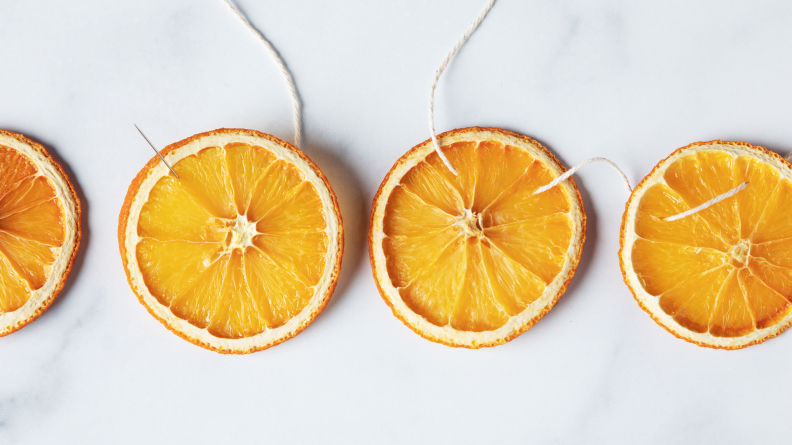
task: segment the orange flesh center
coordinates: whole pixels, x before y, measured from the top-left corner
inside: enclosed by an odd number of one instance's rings
[[[173,167],[180,179],[169,176],[162,177],[154,186],[141,210],[137,230],[141,239],[136,249],[139,268],[150,293],[177,316],[219,338],[246,338],[284,325],[308,305],[324,272],[328,241],[323,204],[315,188],[293,164],[279,159],[265,148],[232,142],[224,147],[210,147],[177,162]]]
[[[774,325],[792,310],[792,183],[789,179],[782,178],[776,168],[751,156],[736,156],[717,150],[704,150],[680,158],[673,162],[664,173],[662,182],[652,185],[641,198],[636,215],[635,230],[638,237],[632,247],[633,267],[644,289],[651,295],[658,297],[660,308],[682,326],[692,331],[722,337],[738,337]],[[744,182],[749,181],[748,187],[737,194],[696,214],[669,223],[666,218],[694,207]]]
[[[731,247],[729,254],[731,258],[731,263],[733,267],[740,269],[746,267],[749,253],[750,249],[750,242],[747,240],[741,240],[738,244]]]
[[[479,237],[483,235],[481,220],[481,214],[472,212],[470,209],[465,209],[463,215],[456,217],[455,225],[461,229],[465,237]]]
[[[233,226],[228,232],[225,242],[226,248],[224,253],[229,253],[234,249],[244,249],[253,246],[252,240],[257,234],[255,222],[248,221],[246,215],[238,215]]]
[[[573,235],[569,195],[558,186],[544,193],[532,195],[536,189],[549,183],[555,176],[545,165],[520,148],[493,141],[460,142],[443,147],[443,151],[460,173],[455,177],[443,164],[436,153],[432,153],[406,173],[389,197],[385,210],[383,250],[391,283],[411,310],[437,326],[448,326],[460,330],[478,332],[497,329],[538,299],[562,269]]]
[[[29,300],[32,292],[43,287],[51,274],[52,265],[56,260],[65,237],[63,215],[63,211],[53,186],[47,178],[38,174],[38,169],[30,159],[17,150],[0,145],[0,314],[17,310]]]

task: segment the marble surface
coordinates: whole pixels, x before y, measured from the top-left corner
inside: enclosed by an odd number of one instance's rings
[[[396,320],[376,292],[364,244],[370,203],[382,178],[399,156],[428,137],[426,110],[431,76],[446,53],[483,5],[484,0],[318,1],[240,1],[241,6],[281,52],[293,72],[305,107],[305,152],[324,170],[338,195],[346,229],[346,250],[338,288],[326,311],[298,337],[269,350],[242,357],[221,356],[192,345],[170,333],[144,310],[126,284],[116,242],[117,218],[128,184],[152,153],[132,126],[135,122],[160,146],[218,127],[251,128],[292,139],[290,100],[274,63],[219,0],[53,1],[0,1],[0,128],[22,133],[48,147],[75,181],[86,213],[82,250],[64,292],[40,319],[0,341],[0,443],[460,443],[787,443],[791,392],[792,332],[745,350],[729,352],[699,348],[670,336],[641,310],[622,281],[617,259],[619,222],[627,196],[618,177],[603,164],[591,165],[576,175],[590,220],[582,262],[568,292],[551,312],[526,334],[503,346],[477,351],[452,349],[423,340]],[[792,4],[785,1],[500,1],[445,73],[437,93],[436,124],[439,131],[474,125],[498,126],[537,138],[569,166],[593,156],[607,156],[621,165],[634,184],[675,148],[706,139],[744,140],[785,154],[792,149],[792,26]]]

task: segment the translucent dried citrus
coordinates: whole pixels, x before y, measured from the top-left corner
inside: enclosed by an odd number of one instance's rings
[[[336,199],[320,170],[304,155],[292,146],[269,135],[249,130],[222,129],[197,135],[161,150],[179,178],[173,177],[158,157],[152,158],[131,184],[120,216],[119,235],[120,250],[130,285],[148,311],[178,335],[200,346],[223,353],[247,353],[267,348],[294,336],[307,326],[325,306],[334,289],[340,267],[343,247],[343,231]]]
[[[620,262],[624,278],[639,304],[659,324],[676,336],[696,344],[715,348],[736,349],[759,343],[780,333],[792,323],[792,170],[790,164],[779,156],[763,148],[740,142],[718,141],[692,144],[681,148],[660,163],[634,190],[627,205],[622,224]],[[695,214],[673,221],[667,219],[701,204],[747,181],[747,187],[733,196]]]
[[[38,317],[52,302],[62,288],[72,266],[80,240],[80,205],[73,188],[60,166],[51,158],[44,148],[20,135],[0,130],[0,336],[6,335],[19,329]]]
[[[397,161],[384,180],[374,200],[369,233],[370,257],[376,282],[383,298],[396,316],[421,336],[446,345],[476,348],[505,343],[528,329],[550,310],[564,292],[577,267],[584,239],[586,218],[581,199],[573,180],[568,180],[545,192],[534,195],[534,191],[563,173],[564,169],[546,149],[532,139],[499,129],[474,127],[447,132],[438,137],[444,153],[458,172],[457,177],[443,164],[430,140],[415,147]]]

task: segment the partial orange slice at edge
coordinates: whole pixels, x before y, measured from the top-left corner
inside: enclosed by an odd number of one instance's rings
[[[623,217],[620,238],[620,263],[625,282],[642,308],[659,324],[675,336],[700,346],[723,349],[737,349],[760,343],[779,334],[792,324],[792,165],[777,154],[750,143],[717,141],[697,143],[678,149],[654,168],[633,191]],[[673,221],[666,219],[697,206],[747,181],[747,187],[733,196],[695,214]]]
[[[9,334],[25,326],[44,312],[62,289],[75,259],[81,237],[80,214],[80,202],[68,177],[42,146],[18,134],[0,130],[0,337]]]

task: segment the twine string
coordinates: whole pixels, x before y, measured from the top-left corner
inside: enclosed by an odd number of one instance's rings
[[[576,165],[546,185],[537,189],[533,194],[535,195],[546,191],[554,187],[574,174],[583,167],[589,164],[597,162],[602,162],[612,167],[620,176],[628,192],[633,190],[627,177],[621,169],[613,162],[608,159],[600,157],[595,157],[586,160]]]
[[[436,87],[440,77],[454,56],[483,20],[496,1],[494,0],[489,0],[483,10],[467,30],[448,54],[436,72],[431,87],[429,102],[428,118],[430,134],[436,151],[446,166],[454,175],[458,174],[442,151],[436,137],[434,125],[434,95]]]
[[[699,212],[717,203],[733,196],[748,186],[748,180],[726,192],[698,206],[684,212],[666,218],[667,221],[674,221],[691,215]]]
[[[293,102],[293,120],[295,128],[295,135],[294,137],[295,145],[299,150],[301,137],[301,104],[300,99],[295,87],[293,78],[285,63],[278,52],[259,30],[254,27],[249,21],[230,0],[222,0],[234,14],[255,37],[262,43],[275,61],[286,83]]]
[[[434,145],[435,150],[445,165],[454,175],[458,174],[457,170],[453,167],[448,159],[443,152],[437,140],[434,124],[434,94],[440,77],[452,59],[484,19],[494,4],[496,0],[489,0],[484,8],[448,54],[436,72],[431,85],[428,112],[428,120],[431,139]],[[628,192],[633,191],[628,179],[622,170],[613,162],[605,158],[596,157],[587,160],[575,166],[548,184],[536,190],[534,194],[542,193],[554,187],[574,174],[581,168],[591,163],[598,162],[603,162],[611,166],[620,176]]]

